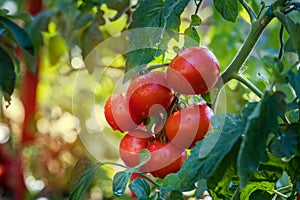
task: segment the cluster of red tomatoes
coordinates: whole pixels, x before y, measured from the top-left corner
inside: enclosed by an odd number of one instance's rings
[[[164,178],[168,173],[173,173],[179,170],[187,156],[186,149],[192,148],[198,140],[202,140],[210,128],[210,119],[213,114],[211,108],[204,103],[192,103],[183,108],[179,107],[177,94],[190,95],[200,95],[209,92],[216,83],[218,79],[220,70],[218,61],[212,52],[206,48],[202,47],[191,47],[185,49],[178,53],[167,68],[166,72],[153,71],[134,78],[128,88],[126,94],[120,93],[114,93],[107,101],[105,107],[105,114],[107,121],[113,129],[126,133],[120,143],[120,157],[128,167],[135,167],[139,162],[138,155],[143,149],[147,149],[150,153],[151,157],[149,161],[140,168],[141,172],[150,173],[155,177]]]

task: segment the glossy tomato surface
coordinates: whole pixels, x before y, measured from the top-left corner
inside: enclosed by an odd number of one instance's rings
[[[210,119],[214,114],[210,107],[205,104],[192,104],[185,108],[175,112],[167,119],[165,128],[166,134],[171,143],[182,149],[187,149],[193,147],[197,141],[202,140],[210,128]]]
[[[141,150],[146,149],[151,139],[153,139],[153,136],[145,131],[141,130],[134,130],[136,131],[131,131],[126,134],[121,140],[119,148],[120,154],[121,159],[122,159],[126,166],[131,167],[138,165],[139,161],[138,156]]]
[[[108,123],[112,128],[114,130],[118,130],[122,132],[129,131],[134,129],[143,121],[141,118],[137,117],[129,112],[129,105],[125,95],[121,93],[115,93],[110,97],[109,97],[105,104],[104,111],[105,117]]]
[[[182,93],[187,95],[202,94],[209,92],[216,83],[218,79],[220,72],[220,68],[218,60],[212,52],[206,48],[202,47],[191,47],[185,49],[178,53],[176,57],[172,61],[169,66],[166,73],[166,78],[170,86],[177,92]]]
[[[177,172],[181,167],[187,156],[186,152],[182,150],[179,149],[170,143],[164,142],[159,142],[157,141],[152,143],[146,148],[150,151],[151,156],[150,160],[142,167],[142,170],[149,172],[154,176],[159,178],[163,178],[168,174]]]
[[[161,72],[150,72],[133,79],[127,91],[127,97],[129,100],[129,108],[131,113],[141,118],[145,119],[151,115],[154,115],[160,113],[165,113],[165,110],[171,106],[174,99],[174,90],[170,89],[165,78],[165,73]]]

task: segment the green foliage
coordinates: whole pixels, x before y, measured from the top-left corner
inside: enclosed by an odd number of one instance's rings
[[[10,104],[10,97],[14,90],[16,80],[15,65],[18,67],[19,63],[19,59],[16,54],[16,49],[19,48],[21,54],[24,59],[26,65],[32,73],[36,73],[36,59],[31,39],[27,32],[15,23],[8,18],[7,12],[3,11],[0,17],[0,38],[1,42],[0,47],[1,60],[2,60],[0,80],[0,90],[3,92],[5,100]],[[16,15],[14,19],[19,19]],[[24,17],[22,14],[20,20]]]
[[[236,19],[238,15],[238,4],[237,0],[214,0],[214,4],[217,10],[223,17],[225,19],[231,22],[235,22]]]
[[[11,99],[10,97],[12,94],[13,93],[15,84],[16,76],[14,69],[14,65],[12,61],[6,52],[0,47],[0,58],[1,62],[0,73],[0,89],[3,93],[4,98],[9,104]]]
[[[239,153],[238,160],[238,170],[240,177],[241,187],[245,187],[250,179],[252,174],[258,169],[259,163],[263,161],[267,161],[266,149],[266,145],[269,133],[276,133],[278,130],[278,124],[277,117],[281,116],[285,109],[283,101],[284,97],[284,94],[278,93],[273,94],[267,91],[266,92],[263,97],[249,117],[244,130],[245,134],[243,137],[243,141],[241,145],[241,149]],[[255,148],[252,147],[255,146]]]
[[[136,9],[133,13],[132,17],[132,21],[128,29],[132,29],[148,27],[154,27],[157,29],[146,29],[149,31],[143,31],[143,33],[134,32],[130,35],[129,40],[129,44],[127,56],[126,67],[126,72],[131,71],[130,76],[126,76],[124,81],[129,80],[130,78],[138,73],[138,71],[144,67],[156,57],[157,57],[164,53],[167,48],[166,46],[168,42],[171,38],[172,32],[168,34],[167,30],[173,30],[178,31],[180,23],[180,16],[184,9],[187,5],[189,1],[187,0],[176,0],[175,2],[172,0],[168,0],[164,1],[160,0],[142,0],[144,1],[139,1]],[[143,20],[141,20],[141,16],[143,16]],[[130,70],[134,69],[134,71]],[[143,34],[148,33],[145,35]]]
[[[73,170],[72,171],[71,177],[68,183],[71,189],[70,195],[70,199],[75,200],[77,200],[82,199],[83,195],[92,179],[98,167],[102,165],[101,163],[96,163],[92,162],[89,158],[85,157],[82,157],[76,164]]]
[[[136,178],[129,184],[129,188],[135,193],[139,200],[147,200],[150,198],[148,198],[151,192],[151,189],[149,185],[144,179],[140,178]]]
[[[127,186],[127,184],[129,180],[132,175],[133,171],[131,170],[127,170],[118,172],[114,175],[113,182],[113,191],[116,196],[121,196],[123,195],[125,190]]]

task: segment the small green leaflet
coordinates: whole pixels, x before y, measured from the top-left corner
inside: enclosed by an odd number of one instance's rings
[[[113,193],[117,196],[119,197],[123,195],[125,191],[127,184],[130,179],[130,178],[132,175],[133,171],[132,169],[128,169],[128,170],[118,172],[114,175],[113,180]]]
[[[150,160],[151,156],[150,152],[146,149],[143,149],[139,154],[138,156],[139,160],[139,164],[133,168],[137,169],[139,168]]]
[[[266,149],[266,145],[268,137],[270,133],[276,133],[278,130],[278,123],[277,118],[284,113],[285,107],[284,98],[284,94],[278,92],[273,94],[267,90],[255,109],[249,117],[247,121],[245,126],[243,139],[239,153],[238,158],[238,171],[240,179],[241,188],[245,187],[250,179],[253,173],[256,172],[260,162],[267,161]]]
[[[129,184],[129,188],[135,193],[139,200],[148,200],[149,198],[148,196],[150,195],[151,191],[149,184],[142,178],[136,178]]]
[[[124,171],[117,172],[114,177],[113,180],[113,191],[116,196],[121,196],[124,194],[127,184],[130,179],[130,178],[135,170],[140,168],[143,165],[150,160],[150,152],[147,150],[145,149],[141,151],[138,156],[139,158],[139,164],[133,168],[129,168]]]
[[[95,173],[95,172],[98,168],[98,167],[102,165],[101,163],[96,163],[92,162],[89,158],[85,157],[82,157],[76,164],[73,170],[72,169],[71,177],[68,183],[71,189],[70,195],[70,199],[73,200],[78,200],[82,198]]]
[[[10,100],[11,100],[10,96],[11,96],[14,90],[15,83],[16,79],[16,75],[14,69],[14,65],[12,61],[6,52],[0,47],[0,58],[1,62],[0,71],[0,89],[3,93],[4,98],[10,105]]]
[[[214,5],[217,10],[223,17],[225,19],[231,22],[235,22],[236,19],[238,15],[238,4],[237,0],[214,0]]]

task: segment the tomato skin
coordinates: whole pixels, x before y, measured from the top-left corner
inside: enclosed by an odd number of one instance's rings
[[[202,140],[207,133],[210,128],[210,119],[214,114],[210,107],[205,104],[192,104],[185,108],[175,112],[167,119],[165,128],[167,138],[169,139],[171,143],[182,149],[187,149],[193,147],[197,141]]]
[[[186,152],[179,149],[175,146],[170,143],[164,142],[155,141],[150,144],[147,148],[151,155],[150,159],[146,164],[142,166],[141,170],[148,172],[150,172],[154,177],[163,178],[168,174],[177,172],[181,167],[187,156]]]
[[[129,131],[134,129],[143,121],[142,119],[137,117],[129,112],[128,102],[125,95],[121,93],[115,93],[110,97],[108,98],[105,105],[104,110],[105,117],[108,123],[112,128],[114,130],[118,130],[122,132]]]
[[[212,52],[206,48],[202,47],[191,47],[185,49],[178,53],[176,57],[172,61],[169,66],[166,73],[166,78],[170,86],[174,91],[188,95],[203,94],[209,92],[216,83],[218,79],[220,72],[220,66],[218,60]]]
[[[136,130],[128,133],[122,138],[120,143],[119,150],[121,159],[122,159],[126,166],[131,167],[138,165],[139,161],[138,156],[141,150],[146,149],[148,145],[148,144],[153,138],[153,136],[145,131],[141,130]]]
[[[144,119],[145,119],[151,115],[154,115],[160,113],[164,113],[166,109],[167,109],[172,105],[174,98],[174,90],[170,89],[165,78],[165,73],[161,72],[150,72],[146,74],[133,79],[127,91],[127,97],[129,100],[129,109],[132,114]]]

